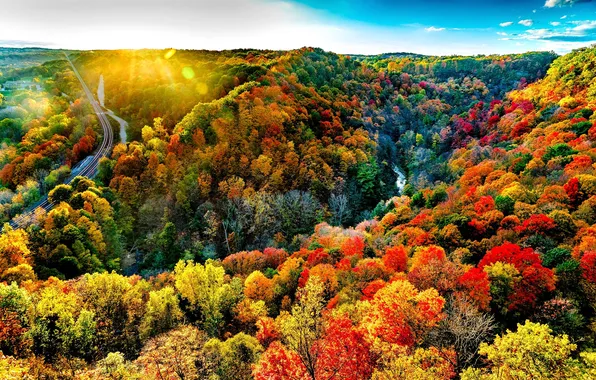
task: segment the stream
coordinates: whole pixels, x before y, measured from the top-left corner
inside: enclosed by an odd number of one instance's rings
[[[396,187],[401,195],[407,182],[405,174],[396,166],[398,165],[394,165],[393,168],[394,173],[397,175],[396,183]]]

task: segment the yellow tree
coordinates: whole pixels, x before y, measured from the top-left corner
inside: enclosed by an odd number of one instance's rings
[[[273,281],[265,276],[262,272],[258,271],[254,271],[246,278],[245,283],[245,287],[244,292],[245,296],[253,300],[261,300],[266,302],[270,302],[274,296]]]
[[[30,335],[33,340],[33,352],[38,355],[42,355],[48,361],[52,362],[60,356],[90,358],[94,352],[94,342],[96,335],[96,322],[94,313],[82,307],[81,298],[74,292],[68,290],[65,283],[58,281],[40,291],[39,300],[34,306],[32,314],[33,325],[30,331]]]
[[[20,229],[14,230],[7,224],[4,225],[4,233],[0,234],[0,273],[4,273],[8,269],[21,264],[28,264],[30,255],[31,253],[28,247],[28,235],[24,230]]]
[[[325,288],[319,277],[313,277],[309,279],[304,288],[300,289],[297,296],[298,301],[292,308],[290,315],[280,316],[282,333],[284,342],[289,349],[298,354],[302,363],[313,380],[316,376],[318,356],[313,353],[312,346],[322,336],[324,329],[322,314],[325,304],[324,298]]]
[[[181,261],[177,264],[174,271],[175,275],[175,286],[178,291],[189,303],[196,318],[200,320],[207,332],[212,336],[217,335],[224,321],[224,314],[231,310],[240,296],[242,289],[242,284],[234,280],[228,283],[225,278],[225,271],[223,267],[210,260],[204,265]]]
[[[146,307],[146,312],[141,327],[141,336],[146,337],[151,336],[171,329],[179,323],[183,316],[182,312],[179,307],[179,303],[175,291],[172,287],[168,286],[157,291],[153,291],[149,293],[149,300]]]
[[[208,363],[213,366],[210,372],[214,372],[209,378],[227,379],[232,380],[239,379],[251,379],[251,366],[256,363],[260,355],[264,349],[256,338],[241,332],[224,341],[214,338],[208,341],[204,347],[204,353]]]
[[[462,379],[568,379],[583,378],[577,373],[582,368],[571,356],[577,345],[571,343],[567,335],[554,336],[548,325],[526,321],[524,325],[518,324],[518,330],[514,332],[508,330],[506,334],[496,337],[492,344],[482,343],[479,350],[480,354],[486,357],[488,368],[484,369],[478,369],[468,368],[462,375]]]

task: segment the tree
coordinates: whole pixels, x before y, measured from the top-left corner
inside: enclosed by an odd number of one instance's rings
[[[233,275],[240,275],[247,276],[256,271],[260,271],[266,269],[266,259],[263,253],[259,251],[244,251],[240,252],[234,253],[224,258],[222,262],[223,267],[225,268],[227,272]]]
[[[405,272],[407,269],[408,254],[404,246],[400,246],[393,247],[387,248],[383,257],[383,263],[385,267],[395,272]]]
[[[204,349],[205,355],[208,361],[213,367],[213,375],[222,380],[251,379],[251,366],[255,363],[264,349],[256,338],[241,332],[228,339],[223,342],[214,338],[205,343]]]
[[[495,200],[495,207],[505,215],[509,215],[513,214],[514,210],[515,200],[508,196],[504,196],[498,195]]]
[[[492,337],[495,327],[495,321],[492,315],[479,312],[470,301],[466,299],[461,297],[451,297],[448,301],[445,308],[445,318],[439,322],[438,326],[430,332],[427,341],[433,346],[445,349],[448,354],[451,348],[456,355],[440,355],[446,360],[451,363],[456,373],[460,373],[464,368],[476,364],[479,359],[478,352],[478,348],[481,343]]]
[[[366,340],[365,333],[361,328],[354,326],[351,320],[345,316],[334,317],[326,321],[325,331],[323,337],[314,344],[313,353],[317,358],[316,379],[333,379],[360,380],[369,379],[375,366],[375,357],[371,352],[370,347],[370,343]]]
[[[159,234],[157,240],[157,244],[161,252],[165,258],[165,262],[167,266],[171,268],[178,260],[180,255],[178,247],[176,245],[176,241],[177,233],[175,225],[171,222],[167,222],[164,226],[162,230]]]
[[[384,357],[384,363],[375,370],[372,377],[373,380],[396,380],[407,379],[426,380],[443,379],[445,380],[452,379],[456,373],[451,363],[455,353],[449,350],[440,350],[434,347],[427,348],[416,348],[412,353],[403,348],[400,352],[390,356]]]
[[[329,207],[331,212],[333,216],[332,223],[334,225],[341,226],[346,219],[350,217],[350,211],[348,203],[348,199],[346,195],[342,194],[331,194],[329,201]]]
[[[349,237],[342,242],[340,249],[344,257],[349,257],[354,256],[359,257],[363,257],[363,253],[365,246],[364,239],[360,236],[353,236]]]
[[[10,355],[20,355],[27,347],[28,343],[25,334],[30,327],[30,322],[28,314],[32,301],[30,296],[27,291],[18,287],[15,282],[10,285],[0,284],[0,348],[3,353]]]
[[[223,324],[225,314],[229,312],[239,297],[240,290],[237,283],[227,283],[225,280],[225,272],[224,268],[209,260],[204,265],[181,261],[174,268],[175,286],[180,294],[188,303],[194,318],[198,319],[210,336],[217,336]]]
[[[491,287],[488,274],[484,271],[478,268],[472,268],[458,278],[458,286],[462,289],[460,294],[465,297],[469,297],[479,310],[488,310],[491,299],[490,293]]]
[[[484,370],[467,369],[462,375],[462,379],[474,379],[521,378],[544,379],[556,378],[560,379],[575,378],[574,362],[571,356],[577,345],[571,343],[566,335],[558,336],[552,336],[549,326],[527,321],[523,325],[519,324],[516,332],[507,330],[506,334],[496,337],[493,344],[481,343],[479,353],[487,358],[488,368]]]
[[[114,272],[110,273],[102,273],[86,274],[78,284],[78,291],[85,301],[85,305],[89,310],[93,311],[98,324],[96,335],[98,342],[98,348],[101,353],[105,355],[109,352],[117,351],[126,352],[128,344],[133,337],[125,336],[125,329],[129,319],[126,294],[132,287],[127,278]]]
[[[324,300],[324,285],[318,277],[313,277],[309,279],[304,288],[300,289],[297,295],[298,301],[292,308],[291,314],[281,320],[281,330],[284,342],[287,347],[298,355],[300,362],[305,368],[307,373],[312,379],[316,378],[318,355],[312,350],[313,346],[323,333],[323,327],[322,312],[325,305]]]
[[[61,202],[67,202],[70,198],[73,192],[70,185],[61,184],[57,186],[52,190],[48,193],[48,199],[51,203],[58,204]]]
[[[522,225],[516,228],[516,231],[520,233],[535,234],[546,234],[552,230],[556,227],[555,221],[549,217],[545,215],[541,214],[531,215],[528,219],[524,221]]]
[[[208,338],[206,333],[191,325],[184,325],[175,329],[168,331],[153,338],[147,341],[135,362],[139,367],[144,368],[144,375],[150,378],[161,379],[208,378],[213,372],[213,364],[209,362],[205,354],[204,346]]]
[[[94,353],[93,345],[96,333],[95,313],[81,307],[81,301],[78,295],[73,292],[65,292],[64,284],[58,282],[42,290],[39,299],[32,314],[33,325],[30,331],[30,335],[33,341],[33,352],[44,357],[49,363],[57,360],[59,356],[90,358]]]
[[[146,307],[146,312],[144,316],[140,330],[142,337],[146,337],[153,336],[160,333],[165,332],[173,328],[179,323],[183,316],[178,304],[178,299],[174,289],[168,286],[156,291],[149,292],[149,300]]]
[[[288,349],[278,341],[274,341],[269,347],[261,356],[260,360],[255,366],[253,370],[253,375],[256,380],[305,380],[312,379],[306,369],[297,352]]]
[[[265,347],[269,347],[269,345],[280,338],[280,333],[279,328],[276,323],[274,319],[265,316],[260,318],[256,323],[258,330],[256,336],[260,343]]]
[[[90,380],[101,379],[122,380],[126,379],[137,380],[143,379],[143,375],[139,369],[134,364],[127,362],[123,354],[119,352],[110,352],[106,357],[98,361],[96,369],[82,374],[81,378]]]
[[[319,264],[311,268],[308,272],[309,277],[318,277],[322,283],[324,287],[325,291],[324,293],[325,299],[329,299],[333,297],[336,293],[339,285],[337,280],[335,268],[330,264]]]
[[[4,273],[8,269],[19,265],[28,263],[30,258],[31,252],[28,246],[29,242],[28,234],[22,229],[13,230],[7,223],[4,228],[4,232],[0,234],[0,273]]]
[[[397,280],[378,290],[372,300],[367,302],[362,319],[362,326],[368,333],[367,337],[373,344],[373,348],[379,352],[385,353],[397,350],[397,346],[412,346],[421,341],[431,328],[435,326],[443,318],[442,311],[445,301],[434,288],[420,292],[410,283],[405,280]]]
[[[253,373],[257,379],[360,379],[369,379],[375,366],[375,357],[370,350],[370,345],[365,338],[365,333],[361,328],[354,326],[351,320],[345,316],[331,318],[325,322],[324,331],[320,338],[312,341],[307,350],[303,351],[303,355],[298,351],[290,349],[277,342],[273,342],[262,356],[255,368]],[[303,335],[302,343],[308,345],[308,338]],[[292,331],[293,335],[297,331]]]
[[[444,249],[437,246],[419,247],[411,260],[412,264],[408,276],[408,280],[418,288],[422,290],[426,289],[433,288],[444,294],[452,290],[456,287],[458,277],[462,275],[463,267],[447,259]]]
[[[486,253],[478,265],[479,268],[483,269],[498,262],[512,265],[522,278],[519,281],[511,282],[506,286],[513,286],[512,292],[507,296],[509,304],[507,307],[510,310],[517,310],[522,311],[531,309],[536,303],[541,296],[555,289],[555,280],[553,271],[542,266],[540,256],[531,248],[522,248],[515,244],[509,243],[495,247]],[[489,271],[489,277],[491,281],[491,293],[493,288],[493,280]]]
[[[245,283],[244,295],[249,298],[253,300],[261,300],[266,302],[270,302],[274,296],[273,281],[265,276],[259,271],[254,271],[246,278]]]
[[[590,252],[585,252],[581,258],[581,265],[583,277],[588,281],[592,283],[596,283],[596,251],[588,251]]]

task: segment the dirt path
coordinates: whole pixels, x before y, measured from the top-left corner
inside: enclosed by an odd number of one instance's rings
[[[104,105],[105,99],[104,80],[103,75],[100,75],[100,78],[97,93],[99,102],[102,108],[105,108],[105,103]]]
[[[99,83],[97,91],[98,99],[100,104],[102,108],[106,109],[106,113],[120,124],[120,139],[121,143],[127,143],[127,136],[126,129],[128,125],[126,121],[119,117],[115,115],[113,111],[105,108],[105,96],[104,79],[103,75],[100,75]]]
[[[106,109],[106,113],[120,124],[120,137],[121,143],[126,143],[127,141],[127,134],[126,129],[128,125],[128,123],[123,119],[115,115],[112,110]]]

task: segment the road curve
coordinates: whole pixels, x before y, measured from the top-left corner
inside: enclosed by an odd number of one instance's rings
[[[75,176],[84,176],[92,179],[96,175],[100,159],[109,155],[113,144],[113,132],[109,121],[106,115],[78,72],[76,68],[66,53],[64,54],[69,63],[75,75],[79,81],[85,93],[97,116],[103,131],[103,136],[102,143],[96,151],[92,159],[87,161],[83,166],[77,169],[78,171],[66,181],[67,184],[72,182]],[[51,210],[54,206],[48,199],[47,194],[35,205],[27,211],[12,219],[9,223],[14,228],[21,228],[39,208],[47,211]]]

